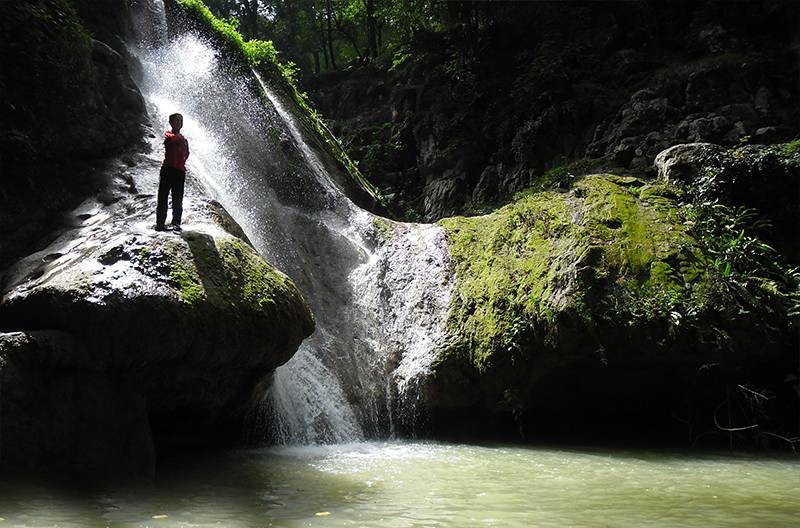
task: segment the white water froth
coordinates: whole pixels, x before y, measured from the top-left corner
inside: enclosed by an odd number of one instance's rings
[[[404,224],[385,221],[385,229],[390,230],[389,240],[376,251],[368,262],[353,271],[351,279],[360,295],[356,301],[365,314],[370,314],[374,319],[374,325],[380,332],[376,347],[379,357],[395,357],[399,363],[391,374],[400,395],[405,395],[411,385],[430,372],[437,350],[445,343],[445,318],[450,303],[453,277],[443,229],[435,225]]]
[[[329,443],[339,443],[363,439],[363,434],[349,405],[341,405],[346,399],[334,375],[318,358],[308,344],[303,344],[287,365],[282,368],[281,372],[276,372],[268,395],[273,411],[263,417],[272,421],[265,426],[271,428],[274,436],[287,442],[303,444],[320,443],[321,439]]]
[[[395,402],[415,400],[445,335],[444,324],[453,280],[441,227],[389,222],[354,206],[330,175],[319,151],[312,147],[283,99],[261,77],[250,78],[225,64],[215,50],[196,34],[185,34],[171,41],[136,48],[135,53],[142,63],[143,77],[140,85],[155,124],[166,124],[167,115],[180,111],[184,116],[184,133],[190,142],[189,175],[198,178],[235,218],[260,253],[299,284],[313,311],[318,328],[289,362],[275,371],[259,420],[272,440],[285,444],[338,443],[393,434],[396,415],[405,410]]]

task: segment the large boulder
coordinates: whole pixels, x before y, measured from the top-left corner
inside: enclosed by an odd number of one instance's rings
[[[680,200],[685,191],[675,186],[606,174],[584,176],[569,192],[524,192],[508,205],[485,216],[442,219],[457,277],[449,318],[450,344],[441,351],[429,393],[437,432],[474,431],[478,421],[499,432],[503,423],[533,438],[555,437],[590,441],[597,437],[677,442],[713,430],[721,401],[740,424],[750,424],[754,416],[741,412],[737,398],[746,398],[743,387],[766,389],[778,411],[766,414],[781,424],[792,423],[792,407],[797,406],[790,375],[796,370],[796,338],[790,330],[786,303],[793,285],[768,275],[739,269],[739,262],[719,250],[729,242],[705,239],[700,211]]]
[[[64,230],[51,245],[23,259],[7,272],[0,313],[0,379],[2,411],[0,421],[0,463],[5,470],[151,475],[157,449],[233,442],[241,438],[247,413],[262,393],[267,375],[290,358],[315,326],[305,301],[290,279],[263,260],[246,241],[228,231],[244,236],[219,204],[201,195],[192,186],[185,213],[189,220],[181,234],[152,231],[153,195],[122,193],[88,200],[72,213],[76,227]]]

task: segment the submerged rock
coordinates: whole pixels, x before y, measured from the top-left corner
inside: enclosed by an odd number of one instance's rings
[[[290,358],[314,327],[309,309],[293,281],[264,261],[247,242],[222,229],[233,222],[218,204],[199,194],[195,187],[186,205],[187,222],[181,234],[152,231],[153,195],[129,194],[109,190],[86,202],[74,212],[77,228],[66,230],[50,246],[23,259],[7,272],[0,313],[4,334],[0,334],[0,359],[2,467],[13,470],[151,475],[157,446],[181,447],[234,441],[241,437],[243,421],[266,376]]]

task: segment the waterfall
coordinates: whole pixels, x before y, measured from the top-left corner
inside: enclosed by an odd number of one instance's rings
[[[133,44],[137,47],[149,47],[162,45],[166,42],[167,24],[163,0],[130,0],[130,10],[131,10],[134,34],[136,40]]]
[[[442,228],[431,225],[404,224],[385,220],[359,208],[347,197],[326,168],[327,153],[318,151],[307,139],[282,95],[254,72],[252,76],[230,67],[213,47],[196,33],[185,33],[172,40],[150,37],[147,46],[138,41],[131,50],[143,66],[140,86],[155,126],[166,124],[168,114],[181,111],[192,154],[187,165],[190,176],[196,177],[239,223],[258,251],[297,283],[311,306],[318,328],[288,363],[276,369],[258,421],[272,440],[282,443],[332,443],[390,435],[407,402],[416,400],[424,378],[445,335],[445,316],[452,288],[452,276]],[[152,9],[143,9],[146,21],[139,17],[139,25],[153,24]],[[160,0],[147,5],[164,13]]]

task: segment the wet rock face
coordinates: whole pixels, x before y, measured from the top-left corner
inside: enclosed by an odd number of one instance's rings
[[[151,475],[157,446],[238,441],[255,389],[271,371],[289,359],[314,326],[308,307],[291,280],[261,259],[248,243],[221,228],[232,223],[218,204],[202,196],[192,184],[185,210],[189,220],[181,234],[152,231],[153,195],[121,192],[132,184],[121,181],[122,187],[113,185],[97,199],[88,200],[72,213],[76,227],[65,229],[50,246],[21,260],[7,272],[0,311],[0,359],[2,467],[14,470],[99,474],[120,472],[135,475]],[[157,167],[145,164],[140,175],[155,173]]]
[[[490,10],[492,22],[478,38],[483,44],[469,65],[459,66],[461,58],[448,54],[448,38],[458,42],[458,35],[418,36],[411,59],[389,72],[373,66],[322,75],[306,82],[309,94],[358,162],[363,172],[387,193],[398,214],[431,220],[473,209],[478,205],[503,203],[523,188],[539,182],[546,170],[574,159],[603,157],[616,166],[646,173],[658,153],[674,144],[704,142],[731,147],[743,142],[769,143],[793,139],[800,110],[798,103],[798,63],[793,46],[799,14],[792,2],[721,3],[717,2],[626,4],[615,2],[597,2],[590,5],[557,8],[543,3],[520,3]]]

